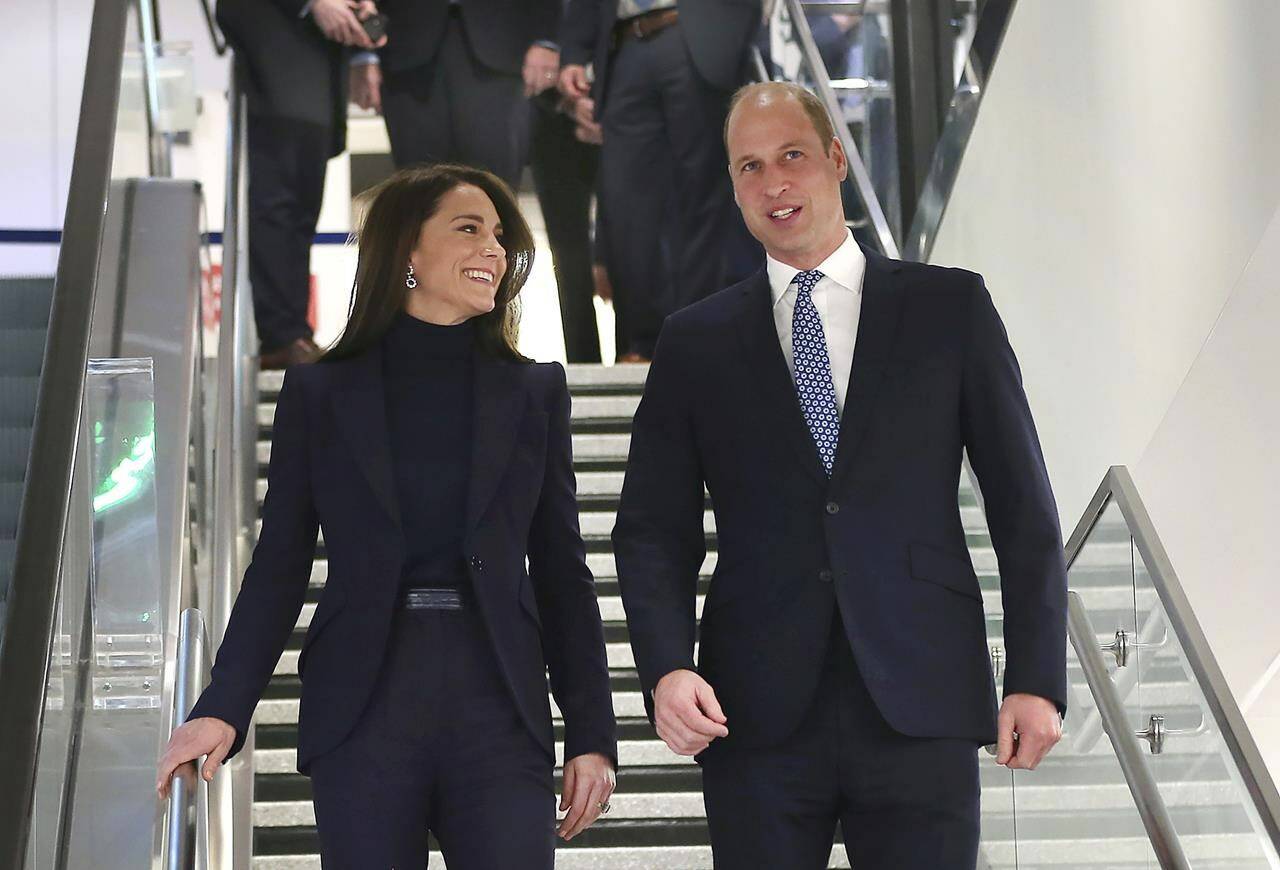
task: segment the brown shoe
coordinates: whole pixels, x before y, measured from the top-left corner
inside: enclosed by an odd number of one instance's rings
[[[650,358],[642,354],[635,352],[628,352],[618,356],[616,362],[622,364],[646,364],[650,362]]]
[[[280,370],[285,369],[293,365],[313,363],[317,361],[323,353],[313,340],[307,337],[301,337],[288,346],[260,354],[259,369],[264,370]]]

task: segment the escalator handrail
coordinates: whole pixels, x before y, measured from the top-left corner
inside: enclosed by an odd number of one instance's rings
[[[0,650],[0,781],[17,810],[0,814],[0,867],[22,867],[30,833],[38,754],[75,455],[78,440],[97,273],[105,223],[105,205],[110,184],[129,4],[108,0],[97,0],[93,8],[78,126],[27,469],[18,526],[14,566],[3,645]]]
[[[228,49],[228,44],[217,23],[214,11],[207,0],[197,0],[207,26],[212,46],[218,56],[224,56]]]

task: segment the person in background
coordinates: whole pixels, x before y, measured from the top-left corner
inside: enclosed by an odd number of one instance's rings
[[[529,122],[528,98],[556,84],[559,59],[555,41],[562,0],[384,0],[389,40],[379,54],[362,53],[353,58],[350,74],[353,103],[384,115],[395,165],[402,167],[421,163],[458,162],[485,168],[517,188],[527,158]]]
[[[571,363],[601,363],[601,352],[593,297],[597,292],[592,240],[591,207],[596,191],[600,146],[593,140],[600,130],[589,118],[583,125],[575,118],[575,105],[553,88],[534,97],[530,154],[530,167],[545,225],[555,271],[567,360]]]
[[[753,0],[570,0],[560,33],[561,55],[560,89],[574,101],[591,96],[603,130],[600,197],[608,222],[606,258],[620,312],[627,324],[629,347],[619,349],[621,361],[648,361],[664,317],[757,268],[762,257],[733,206],[731,189],[723,169],[726,160],[720,133],[731,92],[746,79],[749,48],[762,22],[762,3]],[[586,65],[594,64],[595,83],[588,80]]]
[[[616,729],[600,613],[578,523],[566,375],[559,363],[535,364],[516,350],[516,299],[533,263],[533,238],[509,188],[491,172],[445,164],[399,171],[376,189],[358,236],[359,259],[351,317],[341,338],[320,363],[288,369],[278,399],[261,532],[217,655],[210,682],[159,763],[157,787],[163,796],[178,765],[204,757],[205,779],[242,747],[254,712],[297,619],[308,587],[319,528],[323,528],[329,571],[297,664],[302,690],[298,727],[298,767],[311,781],[322,858],[325,868],[423,868],[428,862],[428,830],[436,835],[450,870],[551,870],[556,830],[553,770],[556,758],[547,679],[565,723],[561,837],[570,840],[609,808],[617,759]]]
[[[375,48],[360,22],[378,13],[372,0],[217,0],[216,17],[236,55],[237,68],[247,105],[247,144],[249,269],[260,348],[260,368],[275,369],[316,360],[320,354],[307,319],[310,288],[310,252],[321,208],[327,161],[345,149],[347,90],[346,66],[349,48]]]

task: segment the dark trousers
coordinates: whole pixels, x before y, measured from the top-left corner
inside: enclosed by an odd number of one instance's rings
[[[435,835],[450,870],[491,870],[502,867],[548,870],[553,866],[556,819],[552,761],[519,716],[478,613],[474,611],[398,611],[388,654],[368,709],[353,734],[336,749],[311,762],[310,772],[324,870],[391,868],[420,870],[428,864],[428,830]]]
[[[979,836],[979,786],[976,745],[972,741],[912,738],[893,731],[880,715],[866,689],[842,631],[833,631],[831,650],[812,709],[797,732],[780,745],[764,749],[732,749],[702,756],[704,794],[716,869],[721,870],[816,870],[827,867],[837,821],[841,827],[851,867],[865,870],[975,870]]]
[[[597,363],[602,360],[594,304],[590,210],[595,191],[599,160],[599,147],[578,141],[574,135],[575,122],[555,109],[553,102],[539,98],[534,101],[529,157],[533,178],[549,241],[557,284],[567,359],[569,363]]]
[[[524,98],[522,76],[492,70],[479,62],[468,45],[463,23],[455,11],[450,16],[445,37],[434,60],[417,68],[385,74],[382,92],[383,111],[395,165],[402,167],[420,163],[459,162],[493,171],[514,187],[518,185],[528,149],[528,101]]]
[[[747,274],[764,261],[761,254],[747,265],[737,261],[752,258],[752,246],[733,200],[721,133],[730,95],[708,84],[695,69],[677,22],[646,40],[625,39],[612,57],[603,119],[604,136],[601,173],[601,202],[609,217],[607,259],[618,300],[624,308],[630,334],[630,350],[650,355],[665,316],[726,286],[731,275]]]
[[[250,113],[247,119],[249,271],[261,351],[274,351],[313,333],[306,319],[310,290],[310,254],[322,202],[326,169],[332,137],[328,127],[295,120]]]

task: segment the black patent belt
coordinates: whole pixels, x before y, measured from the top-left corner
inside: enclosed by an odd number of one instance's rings
[[[466,595],[457,588],[411,587],[401,592],[400,607],[406,610],[434,610],[457,611],[468,609]]]

